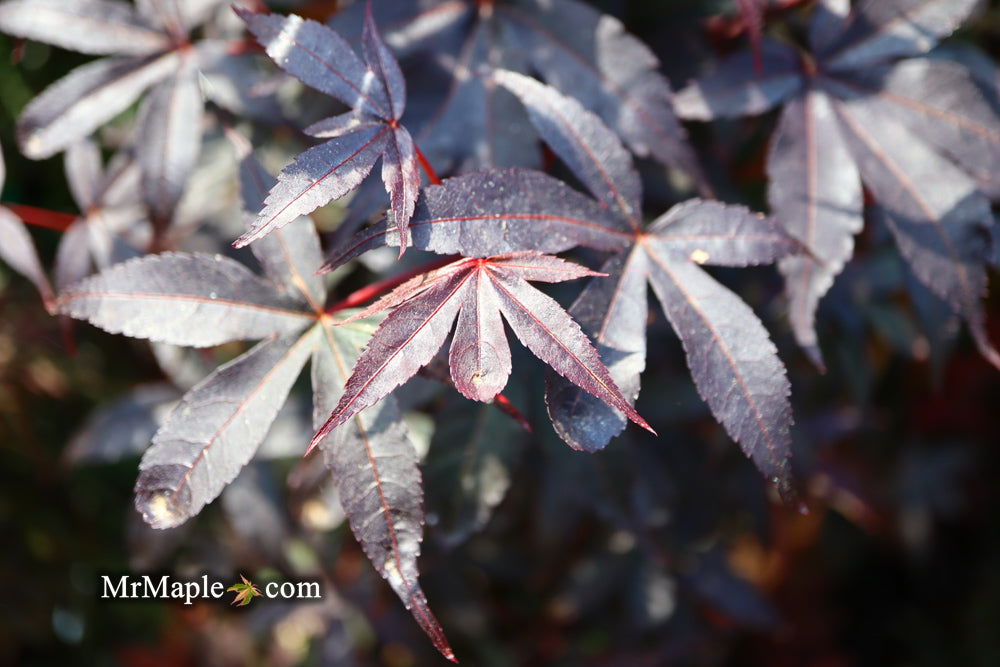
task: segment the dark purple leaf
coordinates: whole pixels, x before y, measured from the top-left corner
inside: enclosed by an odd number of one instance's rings
[[[313,315],[233,260],[218,255],[167,253],[132,260],[116,265],[69,288],[59,295],[55,305],[60,313],[88,321],[108,331],[151,340],[197,347],[216,345],[228,341],[261,338],[300,330],[312,320]]]
[[[374,13],[385,31],[387,43],[417,69],[419,80],[444,79],[427,102],[435,109],[416,135],[418,143],[454,172],[485,166],[530,165],[531,138],[525,131],[523,119],[515,115],[510,95],[493,87],[492,77],[500,68],[526,74],[533,68],[550,84],[575,98],[615,128],[637,154],[673,164],[701,180],[701,171],[671,108],[671,92],[667,81],[656,71],[660,63],[648,48],[627,32],[619,21],[575,0],[499,0],[486,6],[473,0],[438,1],[418,0],[385,0],[374,3]],[[364,11],[360,2],[334,17],[333,24],[346,36],[359,35]]]
[[[283,171],[255,225],[234,244],[240,247],[358,187],[381,156],[383,162],[382,179],[390,199],[394,224],[402,239],[400,254],[405,251],[408,225],[419,192],[420,176],[415,147],[409,133],[398,122],[405,108],[405,87],[398,64],[381,39],[370,13],[366,19],[363,42],[367,66],[361,63],[347,43],[333,31],[323,25],[294,16],[286,18],[237,10],[277,64],[308,84],[346,103],[354,109],[354,116],[339,116],[313,125],[308,131],[333,137],[330,141],[303,153],[294,164]]]
[[[762,72],[757,73],[752,56],[749,52],[739,52],[721,62],[714,71],[691,83],[676,94],[674,102],[678,115],[683,118],[694,120],[708,120],[763,113],[797,94],[803,87],[803,73],[799,55],[789,47],[766,39],[761,46]]]
[[[826,59],[830,67],[840,70],[861,68],[874,63],[896,58],[924,55],[941,39],[949,35],[983,4],[982,0],[862,0],[856,4],[848,18],[841,37],[829,49]]]
[[[887,221],[903,254],[920,280],[945,301],[966,321],[979,350],[994,365],[1000,367],[1000,356],[987,338],[981,300],[987,289],[986,265],[990,255],[990,235],[993,219],[988,200],[977,190],[974,182],[903,127],[862,100],[838,105],[838,114],[864,180],[885,212]]]
[[[799,245],[774,222],[740,207],[695,200],[678,205],[652,224],[645,235],[631,249],[611,258],[604,268],[612,277],[594,280],[571,308],[600,349],[624,395],[633,401],[639,392],[639,376],[645,364],[646,281],[650,280],[672,325],[683,342],[695,383],[715,416],[766,476],[785,490],[789,484],[786,460],[790,453],[791,409],[787,399],[789,387],[783,366],[763,326],[746,304],[698,268],[697,263],[738,266],[771,262],[799,251]],[[549,378],[546,399],[549,412],[561,436],[573,447],[594,452],[604,447],[623,427],[621,415],[590,400],[557,379]]]
[[[751,309],[737,296],[719,284],[693,262],[677,262],[670,260],[662,242],[656,241],[646,244],[650,282],[671,324],[682,340],[694,381],[700,394],[729,434],[767,477],[785,493],[790,489],[788,459],[790,455],[792,414],[789,401],[790,387],[784,368],[766,331]]]
[[[214,499],[252,457],[265,435],[313,347],[313,338],[296,333],[282,338],[273,338],[260,343],[247,353],[222,366],[186,394],[156,434],[140,465],[141,473],[136,483],[136,508],[153,528],[169,528],[179,525],[198,513],[203,506]]]
[[[326,289],[322,278],[316,272],[316,268],[323,262],[319,239],[312,221],[307,218],[300,218],[283,228],[280,234],[271,235],[252,245],[251,249],[270,279],[290,294],[299,295],[314,310],[320,310],[326,299]],[[261,208],[269,190],[274,186],[275,180],[249,151],[249,145],[245,143],[238,150],[240,157],[240,178],[243,209],[250,215]]]
[[[769,196],[774,214],[810,252],[783,260],[794,332],[814,361],[820,362],[813,321],[817,304],[852,253],[852,236],[860,227],[861,194],[856,173],[882,207],[901,250],[919,278],[968,322],[979,348],[994,364],[1000,360],[986,337],[980,300],[986,288],[985,264],[989,261],[988,231],[993,221],[984,195],[975,193],[977,186],[990,193],[998,190],[997,170],[1000,165],[1000,123],[993,108],[967,70],[956,64],[921,57],[894,63],[896,58],[923,55],[973,13],[979,0],[895,0],[858,2],[851,12],[845,0],[825,0],[815,9],[810,41],[817,54],[802,55],[803,75],[809,84],[800,86],[783,114],[769,157]],[[723,104],[726,95],[720,91],[714,105],[705,80],[682,93],[681,115],[699,119],[730,115],[761,113],[769,104]],[[724,90],[748,91],[760,84],[747,67],[724,67],[714,82]],[[748,63],[748,53],[734,57]],[[829,117],[832,105],[837,122]]]
[[[377,570],[388,582],[442,654],[451,661],[454,655],[418,583],[419,573],[417,565],[423,533],[422,483],[416,452],[408,436],[394,399],[390,397],[357,415],[323,439],[320,445],[354,535]],[[340,400],[351,369],[370,334],[357,322],[336,326],[326,321],[322,326],[322,340],[316,347],[312,362],[312,377],[314,392],[314,428],[319,429]]]
[[[348,135],[342,136],[310,149],[298,156],[293,164],[285,168],[278,177],[278,183],[271,191],[250,230],[238,239],[234,245],[242,247],[343,195],[357,187],[368,174],[385,149],[392,131],[387,125],[380,124],[362,128]]]
[[[637,228],[641,210],[641,183],[630,156],[618,140],[597,116],[583,108],[580,103],[529,77],[508,71],[501,71],[496,74],[497,82],[515,94],[526,106],[532,121],[543,140],[564,160],[598,200],[613,208],[619,216],[631,222]]]
[[[559,181],[540,172],[518,169],[485,170],[445,180],[442,185],[425,188],[410,222],[410,240],[415,248],[443,254],[461,253],[467,256],[483,257],[528,249],[549,253],[559,252],[580,245],[606,250],[622,248],[631,242],[627,226],[606,209]],[[399,235],[393,226],[384,220],[362,231],[333,251],[324,269],[330,270],[373,248],[399,245]]]
[[[391,118],[390,105],[385,93],[385,88],[357,56],[349,44],[335,32],[321,24],[295,15],[257,14],[238,8],[237,12],[277,65],[306,84],[351,106],[384,119]]]
[[[773,216],[793,236],[801,241],[809,252],[786,257],[778,265],[786,281],[786,291],[789,301],[789,317],[796,339],[817,365],[823,366],[815,328],[815,312],[818,304],[853,253],[853,237],[863,226],[863,199],[860,178],[852,156],[844,142],[831,102],[823,92],[810,90],[805,96],[792,100],[784,110],[772,141],[768,159],[769,197]]]
[[[658,71],[659,61],[646,45],[628,33],[617,19],[600,13],[586,4],[573,0],[531,0],[498,4],[496,10],[528,54],[534,67],[549,84],[579,100],[583,106],[595,112],[620,135],[637,155],[653,157],[662,162],[675,165],[697,179],[701,177],[700,169],[671,106],[672,95],[668,82]]]
[[[632,250],[614,255],[600,269],[610,277],[591,280],[568,311],[591,337],[614,381],[626,399],[633,404],[640,392],[640,376],[645,367],[646,348],[647,298],[647,255],[636,245]],[[627,421],[624,414],[575,386],[565,378],[549,372],[546,379],[546,404],[549,416],[559,436],[575,449],[594,452],[603,448],[626,427]]]
[[[677,205],[650,224],[648,230],[659,243],[658,248],[672,256],[699,264],[744,267],[750,265],[768,264],[802,250],[801,245],[773,220],[743,207],[714,201],[705,201],[694,199]]]
[[[143,192],[154,223],[165,226],[172,220],[188,179],[193,170],[200,150],[202,131],[203,104],[196,71],[190,62],[181,65],[173,77],[159,84],[146,98],[140,116],[138,128],[141,139],[136,146],[137,159],[141,167]]]
[[[404,114],[406,102],[406,90],[405,81],[398,63],[384,42],[376,26],[371,9],[371,2],[366,2],[366,16],[362,38],[363,53],[367,66],[375,75],[376,79],[382,87],[384,97],[388,103],[387,113],[381,114],[382,118],[399,120]]]
[[[51,44],[63,48],[89,54],[143,55],[165,50],[169,45],[166,35],[143,23],[130,4],[114,0],[9,0],[0,5],[0,31],[21,37]]]
[[[873,98],[877,107],[888,115],[906,124],[916,135],[948,156],[957,164],[990,189],[1000,189],[1000,121],[995,110],[983,97],[966,68],[958,64],[926,59],[915,59],[898,63],[891,68],[870,68],[841,83]]]

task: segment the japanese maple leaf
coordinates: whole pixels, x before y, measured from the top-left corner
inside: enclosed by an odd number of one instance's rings
[[[132,105],[148,89],[152,89],[141,105],[137,130],[136,157],[142,168],[142,189],[153,220],[160,228],[169,223],[199,152],[202,132],[203,103],[199,75],[206,76],[205,94],[221,105],[243,113],[255,103],[233,92],[250,90],[246,79],[254,71],[241,63],[247,57],[230,55],[226,41],[207,38],[192,44],[191,34],[223,0],[139,0],[135,6],[114,0],[9,0],[0,4],[0,31],[88,54],[109,56],[79,67],[41,93],[25,109],[17,125],[21,152],[33,159],[44,159],[66,149]]]
[[[367,12],[363,35],[364,63],[340,36],[321,24],[292,15],[258,14],[237,10],[268,54],[280,67],[310,86],[347,104],[352,111],[315,123],[305,131],[309,134],[330,140],[300,154],[292,164],[283,170],[253,225],[234,245],[241,247],[358,187],[381,156],[383,181],[390,198],[395,225],[404,239],[420,186],[418,151],[409,133],[399,122],[405,109],[406,93],[405,83],[397,62],[379,36],[371,12]]]
[[[979,4],[976,0],[887,0],[859,2],[851,9],[845,0],[819,2],[811,25],[808,55],[776,42],[764,43],[764,75],[754,74],[748,54],[738,54],[678,94],[676,101],[681,116],[700,120],[756,114],[785,103],[768,155],[769,197],[774,216],[811,251],[779,262],[779,267],[786,279],[792,325],[798,341],[817,364],[822,364],[815,328],[815,310],[853,252],[853,235],[863,228],[863,184],[875,198],[872,215],[888,224],[902,254],[920,280],[965,320],[982,355],[999,367],[1000,357],[987,338],[981,301],[986,289],[992,215],[985,191],[1000,192],[1000,122],[963,65],[923,56],[942,38],[954,31]]]
[[[601,269],[611,277],[595,278],[569,311],[595,341],[614,381],[630,403],[636,399],[645,356],[646,285],[651,284],[682,343],[698,390],[722,425],[767,476],[786,485],[791,419],[786,372],[764,327],[745,303],[705,273],[700,264],[743,266],[770,262],[802,250],[801,245],[773,221],[739,207],[697,199],[678,205],[646,227],[642,226],[641,183],[629,152],[597,116],[554,89],[514,72],[497,72],[495,81],[522,100],[538,133],[595,197],[587,197],[543,174],[526,170],[490,170],[450,179],[426,189],[412,221],[410,241],[419,249],[480,257],[527,248],[555,253],[579,245],[616,252]],[[575,449],[598,450],[625,427],[625,412],[619,404],[595,400],[563,379],[553,376],[547,395],[549,413],[560,435]],[[363,230],[336,249],[326,267],[333,267],[373,247],[400,240],[384,222]]]
[[[233,585],[225,590],[236,593],[231,604],[238,606],[244,606],[249,605],[253,598],[261,595],[260,591],[254,584],[241,574],[241,582]]]
[[[576,0],[375,0],[372,7],[389,43],[422,85],[410,94],[416,112],[408,117],[407,124],[420,129],[415,138],[442,172],[460,173],[484,166],[539,166],[536,139],[515,99],[493,84],[492,74],[500,69],[538,73],[546,82],[575,97],[614,128],[638,156],[649,156],[682,169],[709,191],[694,153],[671,108],[672,93],[654,54],[616,19]],[[330,23],[349,40],[360,34],[363,10],[360,1],[335,15]]]
[[[551,298],[530,286],[527,281],[560,282],[598,274],[580,266],[532,250],[484,259],[465,258],[402,285],[354,317],[363,317],[393,307],[361,354],[339,402],[313,440],[313,447],[333,430],[367,407],[380,401],[434,358],[458,319],[449,354],[451,376],[456,388],[468,398],[484,402],[493,399],[506,385],[511,369],[511,355],[503,324],[505,320],[525,347],[575,386],[619,410],[640,426],[654,432],[622,396],[593,346],[568,314]]]
[[[219,495],[254,455],[306,362],[311,359],[314,424],[319,427],[342,396],[347,375],[373,330],[371,322],[342,323],[325,312],[326,288],[315,268],[322,262],[318,236],[311,221],[303,217],[251,246],[268,279],[260,278],[234,259],[199,253],[166,253],[125,261],[62,291],[55,302],[58,312],[86,320],[110,332],[183,346],[204,347],[239,340],[263,339],[250,350],[215,370],[186,393],[157,431],[140,464],[135,503],[145,520],[157,529],[181,525]],[[391,398],[351,420],[319,442],[353,532],[374,565],[393,588],[440,651],[451,660],[454,655],[419,586],[417,565],[423,526],[421,477],[416,452],[395,403]],[[242,162],[241,175],[245,209],[256,212],[274,180],[249,155]]]
[[[14,212],[4,206],[0,206],[0,258],[10,267],[31,281],[39,293],[47,309],[52,309],[54,301],[54,293],[37,253],[35,245],[30,234],[21,220]],[[0,149],[0,192],[2,190],[6,175],[5,161]]]

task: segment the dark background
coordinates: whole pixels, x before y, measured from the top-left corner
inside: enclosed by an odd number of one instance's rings
[[[820,309],[820,335],[829,370],[821,376],[796,348],[785,323],[779,283],[771,269],[720,275],[749,300],[773,334],[791,376],[796,417],[796,470],[810,514],[772,502],[770,491],[697,400],[679,346],[658,311],[650,328],[650,356],[638,409],[662,434],[656,440],[633,428],[597,456],[574,455],[545,426],[537,369],[521,357],[511,393],[538,425],[538,435],[490,443],[510,467],[510,490],[485,529],[461,543],[429,526],[421,566],[429,599],[464,664],[479,665],[994,665],[1000,664],[1000,417],[1000,374],[977,355],[964,332],[943,335],[940,321],[926,322],[908,288],[907,271],[885,235],[870,225],[859,239],[859,252]],[[140,383],[163,379],[146,345],[77,325],[75,355],[68,354],[59,322],[46,314],[29,284],[0,269],[0,663],[175,664],[440,664],[416,626],[371,569],[345,527],[318,533],[296,532],[277,561],[258,540],[241,533],[214,503],[177,539],[158,539],[137,527],[131,500],[137,457],[106,466],[69,466],[64,457],[65,444],[90,412]],[[136,561],[284,579],[313,566],[338,590],[321,609],[262,602],[242,611],[215,604],[109,602],[97,599],[99,573],[127,571]],[[74,212],[59,158],[33,164],[16,155],[13,121],[27,100],[87,57],[29,43],[18,66],[11,62],[12,41],[0,35],[0,134],[9,171],[2,200]],[[705,18],[731,9],[728,2],[608,0],[598,3],[656,50],[678,86],[724,48],[742,48],[743,40],[706,41]],[[719,177],[732,184],[724,196],[765,210],[763,160],[774,115],[692,129],[693,139]],[[425,472],[430,513],[444,517],[452,501],[435,476],[471,438],[461,424],[477,408],[429,389],[420,409],[457,434],[435,439]],[[995,1],[985,15],[954,38],[1000,55],[1000,9]],[[281,497],[291,462],[271,465],[263,471]],[[1000,300],[995,295],[986,303],[992,338],[1000,342]],[[58,233],[32,229],[44,258],[51,258]],[[283,518],[293,525],[302,512],[292,504]]]

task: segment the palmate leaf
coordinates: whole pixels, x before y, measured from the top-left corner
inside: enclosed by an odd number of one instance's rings
[[[313,441],[313,446],[334,429],[364,409],[376,403],[414,375],[435,356],[459,318],[449,355],[452,378],[457,389],[471,400],[490,401],[506,384],[511,368],[510,352],[500,314],[524,346],[564,378],[616,408],[642,427],[652,430],[622,396],[596,352],[580,329],[554,300],[531,287],[527,281],[560,282],[596,274],[584,268],[531,250],[484,259],[463,259],[407,282],[356,316],[360,317],[393,307],[392,311],[381,324],[358,361],[339,402]]]
[[[852,11],[844,0],[825,0],[816,9],[810,33],[813,54],[800,59],[789,46],[773,45],[774,58],[759,78],[748,69],[749,54],[739,54],[721,63],[715,72],[691,84],[677,95],[677,110],[682,117],[705,120],[759,113],[787,101],[769,155],[769,197],[774,216],[809,249],[809,254],[783,260],[793,328],[799,342],[815,362],[822,364],[814,328],[815,309],[853,252],[853,235],[862,228],[861,183],[870,188],[904,255],[919,279],[965,320],[980,351],[997,366],[1000,359],[986,335],[980,300],[985,290],[985,267],[989,259],[988,235],[994,221],[984,192],[997,192],[1000,184],[1000,121],[979,87],[997,84],[975,81],[963,65],[920,57],[959,26],[981,4],[976,0],[896,0],[856,2]]]
[[[162,0],[142,2],[137,6],[117,0],[8,0],[0,4],[0,31],[82,52],[109,56],[77,68],[38,95],[25,109],[18,122],[18,138],[23,153],[33,159],[46,159],[79,141],[132,105],[150,87],[154,92],[145,99],[136,143],[143,172],[144,190],[151,215],[161,229],[169,223],[199,152],[203,101],[197,78],[203,68],[221,83],[238,72],[220,67],[219,52],[227,50],[225,40],[203,39],[193,45],[189,42],[190,33],[223,4],[221,0]],[[236,95],[215,97],[220,105],[232,100],[237,110],[244,106]],[[250,81],[230,85],[230,92],[250,91]],[[244,68],[237,73],[244,77],[251,72]],[[231,61],[247,56],[228,56]]]
[[[588,206],[581,195],[533,196],[530,189],[510,189],[511,176],[534,178],[534,172],[489,171],[449,180],[440,188],[428,188],[420,205],[439,206],[423,228],[415,215],[413,241],[421,249],[470,254],[523,242],[559,249],[583,245],[619,252],[601,268],[611,276],[594,279],[570,310],[594,340],[627,404],[635,399],[645,358],[646,283],[651,281],[684,344],[696,384],[715,415],[766,475],[786,487],[791,417],[785,371],[763,326],[739,299],[708,276],[697,264],[740,266],[770,262],[800,252],[803,247],[774,222],[739,207],[695,200],[675,207],[646,230],[641,227],[639,180],[626,150],[598,118],[552,88],[515,73],[501,71],[494,79],[524,102],[536,129],[603,206]],[[625,426],[625,411],[616,402],[596,400],[559,376],[550,377],[546,399],[555,428],[571,446],[592,451],[601,448]],[[429,358],[443,341],[456,314],[455,296],[470,288],[448,272],[405,286],[421,293],[415,299],[429,325],[414,334],[413,345]],[[333,265],[391,238],[382,224],[357,234],[334,253]],[[405,345],[406,336],[391,338],[396,332],[385,334],[386,346],[369,356],[406,366],[404,376],[424,363],[411,355],[389,360],[393,348]],[[370,386],[358,386],[356,401],[363,403],[396,385],[379,377],[380,364],[372,362]],[[403,305],[388,317],[383,328],[397,315],[402,329],[421,318]],[[521,238],[517,228],[521,219],[531,220],[548,232]],[[567,201],[572,202],[572,215],[563,215]]]
[[[263,280],[232,259],[198,254],[166,253],[121,263],[62,292],[56,304],[60,312],[89,320],[107,330],[180,345],[205,346],[235,340],[264,339],[247,352],[214,371],[185,394],[156,433],[141,462],[135,501],[145,520],[158,529],[180,525],[219,495],[256,453],[305,363],[311,358],[314,420],[319,426],[342,395],[350,369],[373,330],[369,322],[340,323],[323,311],[327,290],[315,270],[322,260],[318,236],[310,219],[301,218],[252,245],[269,279]],[[392,399],[356,417],[321,443],[353,531],[380,574],[384,576],[443,655],[455,658],[419,586],[417,564],[423,521],[421,484],[416,453]],[[275,180],[251,157],[245,140],[236,142],[242,153],[241,176],[244,208],[256,210]]]
[[[734,266],[768,263],[801,253],[802,246],[776,223],[743,208],[695,200],[675,207],[646,230],[641,227],[641,185],[627,151],[598,117],[550,87],[514,72],[498,72],[493,79],[523,101],[539,134],[591,192],[597,203],[562,185],[550,186],[548,177],[526,170],[491,170],[449,179],[442,186],[426,188],[413,220],[411,240],[420,249],[482,257],[523,248],[555,252],[579,245],[618,252],[601,269],[610,276],[594,279],[570,310],[595,342],[614,382],[630,405],[638,395],[645,354],[646,288],[651,282],[687,352],[695,383],[716,417],[764,473],[787,489],[791,415],[786,374],[764,327],[739,299],[704,273],[699,264]],[[574,448],[596,451],[625,427],[625,415],[618,405],[597,399],[560,376],[552,375],[547,382],[547,405],[557,432]],[[456,315],[452,300],[468,287],[445,282],[444,273],[419,280],[399,291],[408,297],[411,289],[430,294],[423,306],[431,316],[429,328],[414,343],[430,356],[438,349]],[[334,251],[327,269],[378,245],[400,242],[385,222],[358,233]],[[373,389],[359,386],[358,399],[362,402],[396,386],[374,375]],[[404,355],[405,375],[422,364],[411,355]],[[386,354],[406,340],[387,338]],[[437,312],[428,304],[439,298],[446,306]],[[374,307],[399,305],[396,297]]]
[[[676,206],[643,230],[640,226],[641,214],[630,201],[641,201],[638,178],[630,159],[608,130],[576,102],[525,77],[503,72],[497,79],[525,103],[541,136],[596,196],[618,214],[620,227],[632,228],[630,243],[602,267],[612,278],[594,280],[569,309],[583,323],[608,362],[612,376],[632,402],[638,395],[645,354],[646,285],[648,280],[685,349],[695,385],[715,416],[763,473],[784,491],[790,488],[789,471],[791,409],[788,400],[790,388],[776,350],[764,328],[749,307],[700,268],[702,264],[737,266],[768,263],[800,252],[800,246],[774,222],[736,206],[694,200]],[[604,447],[625,425],[621,414],[588,398],[560,378],[548,379],[546,397],[550,416],[562,438],[575,448],[593,451]]]
[[[399,122],[405,109],[406,89],[399,66],[380,38],[371,13],[367,14],[363,34],[364,64],[341,37],[324,25],[292,15],[256,14],[238,10],[250,30],[278,65],[310,86],[353,107],[351,112],[316,124],[306,131],[314,136],[329,138],[327,142],[306,151],[282,172],[253,225],[234,245],[241,247],[357,188],[381,157],[382,161],[382,179],[390,199],[395,226],[405,241],[420,186],[420,172],[413,140]],[[407,245],[400,245],[401,255]]]
[[[677,166],[704,184],[700,168],[672,111],[670,86],[657,70],[659,64],[652,51],[625,30],[619,21],[575,0],[375,0],[372,7],[389,43],[425,85],[413,92],[414,105],[428,111],[413,119],[418,143],[453,173],[485,166],[535,166],[538,160],[533,138],[510,96],[491,85],[492,74],[501,69],[539,73],[544,80],[592,109],[617,131],[635,153]],[[333,17],[330,25],[351,39],[361,33],[363,6],[359,1]]]

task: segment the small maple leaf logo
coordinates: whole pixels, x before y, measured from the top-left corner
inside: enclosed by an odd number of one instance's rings
[[[260,590],[254,584],[241,574],[241,578],[242,582],[235,584],[226,590],[236,592],[236,595],[231,604],[239,606],[245,606],[249,604],[253,598],[261,595]]]

